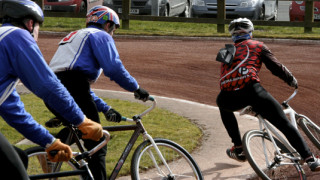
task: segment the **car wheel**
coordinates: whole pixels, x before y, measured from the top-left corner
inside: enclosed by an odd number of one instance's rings
[[[191,17],[191,8],[189,2],[187,2],[184,12],[179,16],[189,18]]]
[[[272,20],[276,21],[278,17],[278,4],[277,2],[274,12],[275,13],[273,18],[270,20]]]
[[[168,5],[165,5],[163,16],[168,17],[169,15],[169,10]]]
[[[258,11],[253,19],[256,20],[265,20],[265,8],[263,4],[262,7],[261,6],[260,11]]]
[[[81,2],[80,11],[81,12],[87,12],[87,6],[85,0],[84,0]]]

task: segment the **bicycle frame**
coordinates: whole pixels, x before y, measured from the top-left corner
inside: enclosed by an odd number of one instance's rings
[[[292,160],[297,161],[301,160],[301,158],[297,151],[293,148],[283,136],[278,133],[276,129],[260,115],[258,115],[260,130],[266,132],[268,135],[274,146],[276,150],[277,155],[286,157],[287,158]],[[273,135],[277,137],[283,144],[294,156],[295,157],[287,156],[287,155],[280,152],[280,147],[279,149],[273,137]],[[265,156],[267,160],[267,158],[266,153],[265,151]],[[266,164],[269,166],[270,166],[270,164]],[[265,146],[264,149],[265,150],[266,150]]]
[[[294,161],[300,161],[301,159],[300,155],[280,133],[268,122],[259,114],[255,113],[250,106],[248,106],[240,112],[240,115],[247,114],[253,115],[257,117],[259,122],[259,127],[260,131],[265,132],[267,133],[272,143],[276,150],[276,154],[280,157],[284,157],[290,159]],[[288,117],[292,125],[296,128],[298,128],[297,126],[297,122],[296,117],[297,113],[288,105],[288,102],[296,95],[298,90],[296,89],[292,95],[285,101],[282,103],[283,107],[285,107],[284,112]],[[273,137],[273,135],[283,143],[283,145],[291,152],[294,157],[286,155],[286,154],[280,152],[280,148],[277,145]],[[268,167],[272,166],[271,165],[267,163],[270,161],[266,161],[267,168]],[[266,148],[264,143],[262,143],[264,147],[262,148],[266,151]],[[264,153],[265,156],[267,160],[267,157],[266,152],[265,152]]]
[[[152,137],[148,134],[141,121],[142,117],[151,111],[155,108],[157,103],[155,99],[150,96],[148,100],[153,101],[153,105],[140,114],[133,117],[133,119],[122,117],[122,120],[130,122],[135,123],[134,125],[129,125],[107,126],[103,127],[103,130],[106,130],[107,132],[124,131],[128,131],[132,130],[133,132],[130,139],[127,144],[117,163],[114,168],[109,178],[110,180],[114,180],[117,176],[127,158],[139,136],[142,134],[144,140],[149,140],[156,151],[162,162],[168,170],[173,177],[173,174],[168,165]],[[67,145],[71,143],[73,139],[79,148],[80,152],[84,152],[84,146],[80,143],[80,139],[76,132],[76,128],[68,126],[70,132],[66,141]],[[79,170],[63,172],[55,172],[50,175],[46,174],[40,177],[59,177],[75,175],[80,175],[85,174],[91,171]],[[155,160],[155,155],[150,151],[148,151],[151,158],[154,164],[157,169],[159,174],[163,174]],[[60,170],[61,163],[56,163],[58,164],[54,167],[54,171]],[[38,175],[34,175],[38,177]]]
[[[133,147],[133,146],[140,135],[141,133],[143,136],[144,140],[149,140],[155,149],[158,155],[161,159],[163,163],[166,167],[172,176],[172,172],[169,167],[166,161],[163,157],[161,153],[153,139],[147,132],[144,127],[141,121],[142,117],[155,108],[157,103],[155,99],[153,97],[149,97],[149,100],[153,102],[152,106],[140,114],[135,116],[131,119],[124,117],[123,118],[124,121],[129,121],[135,123],[135,125],[131,125],[111,126],[103,127],[103,129],[109,131],[109,132],[116,131],[123,131],[134,130],[134,131],[123,152],[119,159],[110,176],[109,179],[112,180],[116,179],[117,176],[125,161]],[[163,172],[159,170],[159,166],[156,162],[153,154],[149,150],[149,154],[153,161],[154,165],[158,170],[159,174],[162,174]]]

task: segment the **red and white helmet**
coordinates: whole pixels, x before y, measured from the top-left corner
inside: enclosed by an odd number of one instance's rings
[[[246,18],[240,18],[233,20],[229,25],[229,32],[231,35],[235,34],[248,33],[252,32],[254,29],[253,23],[248,19]]]
[[[120,27],[120,23],[119,18],[116,12],[115,12],[111,9],[105,6],[104,6],[99,5],[94,7],[89,10],[86,16],[86,24],[93,23],[97,23],[102,25],[104,24],[108,21],[114,22],[116,26],[116,28],[118,28]]]

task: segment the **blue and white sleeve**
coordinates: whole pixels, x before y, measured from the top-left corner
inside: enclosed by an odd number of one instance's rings
[[[100,98],[90,89],[90,93],[97,107],[98,111],[99,112],[107,112],[111,107],[105,102]]]
[[[109,37],[110,38],[104,41],[105,42],[98,44],[94,44],[99,46],[99,48],[95,48],[95,52],[94,53],[100,65],[103,70],[105,76],[109,77],[110,79],[114,81],[124,89],[128,91],[132,92],[138,89],[138,84],[135,78],[131,76],[124,66],[121,61],[117,50],[113,40]]]
[[[15,89],[4,102],[0,107],[0,114],[7,123],[14,128],[19,132],[25,137],[35,143],[41,145],[39,146],[45,147],[45,145],[51,143],[54,138],[48,131],[47,129],[46,129],[36,121],[33,118],[29,113],[25,111],[23,102],[21,101],[19,96]]]

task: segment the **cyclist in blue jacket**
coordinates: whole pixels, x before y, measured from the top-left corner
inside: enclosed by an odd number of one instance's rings
[[[48,153],[49,159],[53,161],[67,161],[73,156],[70,147],[54,137],[42,126],[36,122],[30,114],[25,111],[24,106],[15,88],[19,80],[32,92],[42,99],[71,123],[77,126],[83,132],[83,138],[91,139],[97,141],[102,137],[102,129],[101,125],[92,121],[86,117],[64,86],[59,81],[56,76],[47,65],[36,43],[38,36],[39,26],[44,20],[43,12],[37,4],[29,0],[4,0],[2,3],[2,9],[0,13],[3,17],[3,23],[0,29],[0,116],[10,125],[31,141],[45,147],[47,152],[54,150],[58,150],[58,154],[53,157]],[[20,166],[16,168],[14,164],[22,164],[18,160],[14,163],[5,160],[12,157],[16,157],[16,153],[8,154],[8,145],[3,140],[0,146],[0,158],[1,162],[5,167],[1,168],[1,172],[16,172],[10,174],[10,179],[27,179],[26,174]]]
[[[107,120],[117,122],[121,122],[121,114],[109,106],[93,92],[90,88],[91,83],[95,82],[103,71],[104,75],[114,81],[127,91],[134,92],[135,97],[141,100],[146,101],[149,95],[147,91],[139,87],[137,81],[129,73],[125,68],[121,61],[112,36],[115,30],[120,27],[120,23],[118,15],[110,8],[103,6],[94,6],[87,14],[86,28],[75,31],[70,33],[60,41],[59,46],[49,65],[64,85],[69,91],[86,116],[96,122],[100,122],[98,112],[103,112]],[[106,147],[95,153],[93,158],[89,161],[89,166],[93,174],[95,179],[106,179],[105,163]],[[86,148],[96,145],[95,142],[89,141],[85,141]],[[63,130],[59,135],[64,136]],[[59,113],[55,113],[59,119]]]

